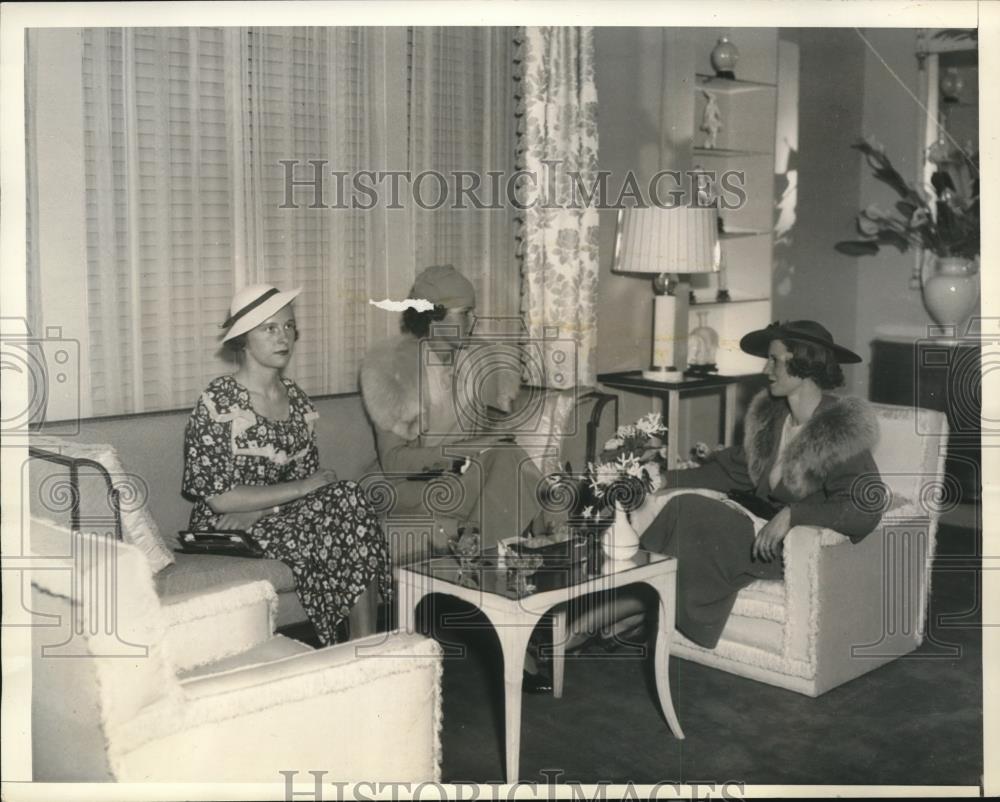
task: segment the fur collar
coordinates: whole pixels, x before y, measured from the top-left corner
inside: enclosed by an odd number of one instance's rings
[[[419,385],[419,340],[409,335],[400,335],[378,343],[369,349],[362,363],[360,374],[360,385],[363,402],[370,417],[378,428],[392,432],[407,440],[414,440],[419,434],[421,412]]]
[[[421,421],[429,421],[433,401],[428,392],[422,400],[420,392],[420,340],[407,333],[377,343],[370,348],[363,361],[360,372],[360,385],[363,402],[373,423],[382,430],[390,431],[407,440],[415,440],[421,434]],[[478,401],[491,404],[508,411],[520,388],[520,377],[512,370],[484,370],[479,354],[486,354],[485,358],[497,360],[498,367],[507,364],[491,349],[477,351],[473,349],[456,358],[456,372],[466,380],[482,381],[482,376],[495,375],[493,382],[485,387],[477,386],[469,402]],[[448,400],[448,404],[453,405],[456,401]]]
[[[824,395],[819,406],[786,450],[781,471],[782,482],[796,498],[803,498],[819,490],[832,470],[847,460],[865,451],[874,449],[879,437],[876,415],[867,402],[859,398]],[[757,485],[774,463],[784,423],[789,411],[784,399],[771,397],[766,388],[755,396],[746,415],[744,444],[750,476]]]

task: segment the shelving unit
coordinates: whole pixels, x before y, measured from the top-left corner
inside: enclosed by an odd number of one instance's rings
[[[715,297],[714,291],[709,295],[704,294],[706,291],[695,291],[695,298],[691,303],[692,307],[724,306],[736,304],[746,304],[769,303],[771,299],[767,296],[755,295],[745,295],[730,293],[730,299],[727,301],[718,301]]]
[[[724,78],[712,75],[696,73],[696,82],[699,87],[726,94],[738,94],[776,88],[776,84],[763,82]]]
[[[690,38],[689,77],[686,82],[692,108],[688,158],[690,166],[716,172],[717,177],[729,171],[738,171],[744,177],[745,203],[736,209],[719,208],[724,227],[720,234],[725,281],[730,301],[716,301],[721,274],[693,277],[694,308],[707,312],[707,323],[720,334],[719,371],[734,375],[760,371],[761,361],[740,352],[738,344],[742,334],[771,322],[771,308],[775,207],[774,186],[776,127],[779,88],[777,31],[773,29],[697,29]],[[728,36],[740,51],[733,79],[716,77],[710,63],[710,53],[721,36]],[[708,134],[700,129],[708,100],[710,92],[719,108],[722,126],[714,148],[704,147]],[[682,69],[683,61],[674,63]],[[679,95],[675,102],[685,102]]]
[[[773,157],[773,151],[758,151],[722,148],[694,147],[692,151],[694,155],[727,158],[743,156],[751,157],[754,156],[769,156]]]

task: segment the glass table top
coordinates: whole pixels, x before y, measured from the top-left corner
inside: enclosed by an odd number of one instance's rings
[[[495,547],[473,557],[445,556],[430,558],[403,567],[408,571],[463,587],[497,595],[509,599],[520,599],[536,594],[570,587],[653,564],[674,559],[661,554],[640,550],[628,561],[611,561],[598,546],[588,549],[587,559],[580,561],[544,561],[538,556],[525,557],[512,555],[499,556]]]

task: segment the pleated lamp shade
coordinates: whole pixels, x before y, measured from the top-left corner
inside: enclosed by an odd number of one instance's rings
[[[643,208],[623,209],[620,215],[615,250],[614,272],[627,273],[674,273],[681,274],[714,272],[719,270],[720,252],[717,231],[717,210],[685,207],[665,208],[649,207]]]

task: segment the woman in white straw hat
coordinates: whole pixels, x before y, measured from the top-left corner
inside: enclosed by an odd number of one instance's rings
[[[337,625],[350,615],[353,636],[374,632],[375,588],[387,600],[391,591],[389,553],[378,521],[356,482],[338,481],[334,471],[320,467],[313,422],[319,416],[306,394],[282,373],[292,356],[298,336],[292,302],[302,289],[283,292],[263,283],[244,288],[233,296],[222,342],[239,356],[237,372],[215,379],[201,395],[189,419],[185,435],[184,493],[196,501],[190,520],[191,530],[242,529],[259,544],[266,556],[286,562],[295,576],[297,593],[323,645],[335,642]]]

